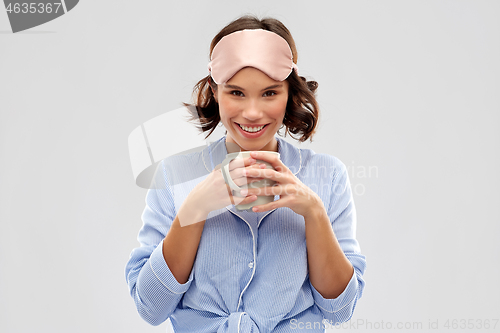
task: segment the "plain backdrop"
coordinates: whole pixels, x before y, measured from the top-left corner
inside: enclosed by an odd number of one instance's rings
[[[139,317],[125,281],[124,269],[140,228],[146,190],[135,186],[126,142],[130,132],[144,122],[190,101],[193,84],[206,75],[210,42],[221,28],[244,13],[279,18],[290,30],[297,44],[299,73],[319,83],[320,127],[312,142],[296,145],[336,156],[348,166],[357,212],[357,236],[367,261],[366,286],[351,322],[358,324],[328,331],[376,332],[389,323],[394,331],[425,332],[436,322],[442,330],[449,319],[449,332],[474,331],[451,327],[451,320],[473,320],[473,325],[499,319],[500,191],[500,1],[391,1],[387,0],[369,1],[84,1],[63,17],[24,32],[12,34],[5,9],[0,8],[0,332],[166,332],[167,323],[153,328]],[[498,324],[482,331],[500,331]]]

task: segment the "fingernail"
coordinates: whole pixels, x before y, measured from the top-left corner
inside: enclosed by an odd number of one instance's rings
[[[243,195],[247,195],[248,194],[248,190],[246,189],[242,189],[241,191],[240,189],[240,194]]]

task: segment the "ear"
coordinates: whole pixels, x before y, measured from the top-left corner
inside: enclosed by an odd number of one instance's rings
[[[215,101],[218,103],[217,94],[217,90],[213,88],[212,84],[209,84],[210,88],[212,91]]]

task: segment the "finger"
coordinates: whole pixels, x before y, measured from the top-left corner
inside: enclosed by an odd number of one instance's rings
[[[276,182],[283,183],[291,182],[290,178],[288,173],[284,173],[276,171],[276,170],[264,168],[248,168],[250,169],[246,169],[244,173],[245,173],[246,177],[253,178],[265,178],[276,181]]]
[[[252,210],[255,212],[260,212],[267,211],[282,207],[288,207],[288,201],[286,197],[284,197],[266,204],[253,206]]]
[[[245,184],[246,185],[258,182],[263,180],[265,178],[242,178],[234,181],[236,185],[242,188],[246,188]]]
[[[246,197],[247,195],[247,193],[245,192],[242,193],[241,191],[246,191],[247,189],[247,188],[242,186],[241,189],[242,190],[237,191],[239,190],[233,190],[232,193],[233,197],[236,197],[240,199]]]
[[[232,171],[238,168],[242,168],[255,164],[256,160],[255,159],[251,157],[246,157],[248,158],[237,158],[232,160],[228,165],[230,171]]]
[[[248,178],[248,184],[255,183],[260,181],[266,178]]]
[[[257,176],[247,175],[245,170],[251,169],[260,170],[262,169],[259,164],[254,164],[244,168],[240,168],[236,169],[229,173],[232,179],[238,186],[242,186],[252,182],[262,180],[263,178],[264,177]]]
[[[233,196],[232,197],[232,201],[231,201],[233,205],[242,205],[253,202],[253,201],[257,200],[257,196],[256,195],[244,196],[240,196],[236,195],[239,193],[234,192]]]
[[[247,191],[247,195],[255,195],[262,196],[279,195],[292,194],[293,188],[293,187],[278,185],[274,185],[276,186],[268,187],[270,186],[258,188],[248,188]]]
[[[283,172],[288,170],[288,169],[279,158],[278,155],[274,154],[267,153],[264,151],[252,151],[251,153],[251,157],[255,158],[257,160],[261,160],[270,163],[271,165],[275,170]]]
[[[247,204],[252,202],[256,200],[257,198],[257,196],[256,195],[246,196],[240,203],[237,204],[242,205]]]

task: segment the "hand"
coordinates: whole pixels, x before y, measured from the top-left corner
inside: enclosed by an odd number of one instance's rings
[[[239,193],[233,193],[230,188],[225,182],[219,165],[217,165],[214,170],[189,193],[181,207],[182,213],[180,217],[182,219],[180,222],[182,226],[203,221],[210,212],[227,206],[230,204],[247,204],[257,199],[257,196],[244,196]],[[252,157],[233,159],[229,164],[230,175],[235,183],[240,186],[260,180],[263,178],[247,176],[244,175],[244,170],[256,169],[260,167]]]
[[[267,178],[276,182],[273,186],[269,187],[256,188],[248,189],[247,196],[257,195],[279,195],[281,199],[262,205],[254,206],[252,211],[266,211],[281,207],[287,207],[305,218],[320,209],[324,209],[324,206],[319,196],[307,186],[300,181],[283,163],[275,154],[268,154],[264,151],[252,151],[250,157],[270,163],[274,169],[267,169],[264,164],[259,164],[260,168],[246,169],[247,177],[254,177]]]

